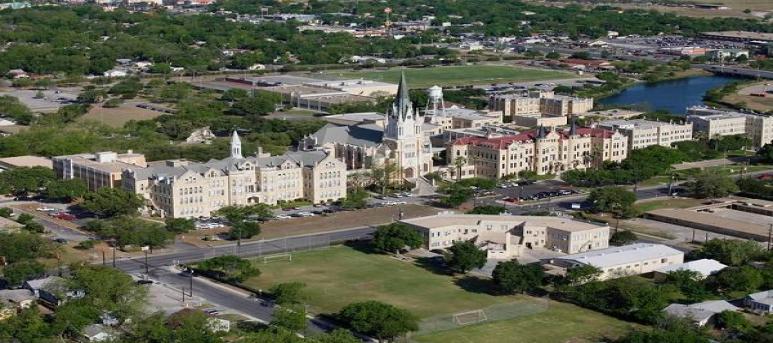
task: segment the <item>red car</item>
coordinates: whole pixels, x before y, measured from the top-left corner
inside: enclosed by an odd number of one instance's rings
[[[59,219],[70,221],[72,221],[76,219],[77,218],[73,215],[69,213],[63,212],[61,212],[55,215],[55,217]]]

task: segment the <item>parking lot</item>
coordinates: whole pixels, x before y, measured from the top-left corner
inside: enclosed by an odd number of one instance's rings
[[[66,105],[74,103],[80,90],[79,88],[60,88],[56,89],[41,90],[43,97],[37,97],[39,90],[17,89],[6,91],[1,91],[0,95],[9,95],[17,98],[34,112],[54,112]]]
[[[507,202],[516,203],[520,201],[541,200],[549,199],[576,194],[578,193],[575,188],[559,180],[546,180],[541,182],[529,183],[517,183],[515,182],[503,183],[493,190],[493,194],[488,193],[496,200],[503,200]]]

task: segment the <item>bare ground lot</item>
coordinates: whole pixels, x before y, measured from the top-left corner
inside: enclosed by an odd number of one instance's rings
[[[773,89],[773,86],[768,86],[769,82],[760,82],[740,89],[736,94],[732,94],[724,97],[722,100],[728,103],[736,104],[743,103],[744,107],[755,111],[764,112],[773,111],[773,94],[766,94],[766,90]],[[758,93],[765,94],[765,97],[751,96],[752,93]]]
[[[106,108],[99,105],[93,105],[89,112],[82,116],[79,120],[87,120],[96,121],[112,127],[122,127],[127,122],[131,120],[147,120],[154,119],[164,113],[147,109],[140,108],[136,106],[139,102],[129,101],[115,108]]]

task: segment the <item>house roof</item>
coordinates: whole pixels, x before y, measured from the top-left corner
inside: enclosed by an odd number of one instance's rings
[[[594,266],[600,268],[632,263],[638,261],[650,260],[678,255],[683,255],[683,252],[661,244],[637,243],[634,244],[592,251],[559,257],[556,259],[574,261],[578,263]]]
[[[312,135],[317,139],[317,144],[338,143],[370,147],[379,145],[383,140],[383,127],[377,125],[371,124],[344,126],[339,126],[331,124],[327,124]]]
[[[27,280],[26,283],[31,288],[36,290],[39,289],[43,289],[47,287],[56,283],[63,282],[64,280],[63,278],[56,276],[47,276],[49,277],[39,279]]]
[[[768,291],[763,291],[747,295],[747,297],[757,302],[766,304],[773,305],[773,290],[766,290]]]
[[[0,290],[0,299],[16,303],[19,303],[26,300],[30,300],[35,299],[34,295],[30,290],[26,289],[16,289],[10,290]]]
[[[655,271],[662,273],[667,273],[680,270],[687,270],[694,271],[700,273],[704,277],[706,277],[727,267],[727,266],[715,260],[711,259],[702,259],[679,264],[666,266],[658,269]]]
[[[681,304],[671,304],[662,310],[670,315],[685,318],[689,318],[701,322],[708,319],[715,314],[725,311],[738,311],[737,307],[724,300],[717,300],[713,301],[709,301],[687,305]]]

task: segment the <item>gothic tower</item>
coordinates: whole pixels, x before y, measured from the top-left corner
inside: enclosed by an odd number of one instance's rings
[[[230,145],[231,147],[231,152],[230,157],[233,158],[237,159],[241,159],[243,158],[242,153],[241,142],[236,130],[234,130],[232,136]]]

